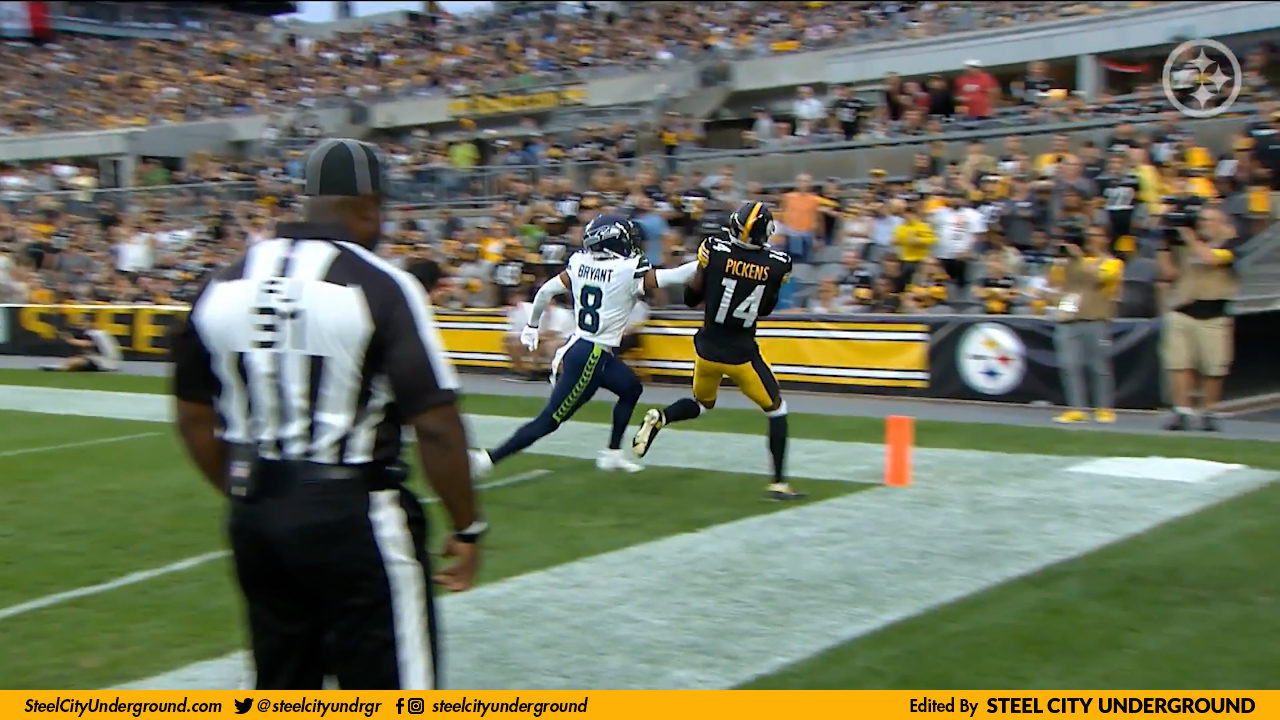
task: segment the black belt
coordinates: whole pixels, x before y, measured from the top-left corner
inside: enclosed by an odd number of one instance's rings
[[[278,497],[306,485],[329,483],[350,483],[370,492],[398,488],[408,478],[408,467],[402,463],[373,463],[354,465],[327,464],[302,460],[280,460],[259,457],[255,445],[230,445],[227,490],[234,497],[248,500],[265,497]]]

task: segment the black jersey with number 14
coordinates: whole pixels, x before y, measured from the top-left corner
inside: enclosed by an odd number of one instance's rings
[[[755,337],[757,320],[770,315],[777,303],[780,291],[792,270],[792,259],[785,253],[767,248],[753,249],[715,238],[707,238],[700,246],[698,257],[703,272],[704,318],[703,327],[695,337],[695,346],[700,356],[708,360],[728,364],[739,364],[752,361],[757,352]]]

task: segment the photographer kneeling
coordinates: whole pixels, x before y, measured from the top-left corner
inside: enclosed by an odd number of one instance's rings
[[[1088,421],[1086,410],[1088,406],[1084,368],[1088,366],[1093,377],[1094,419],[1100,423],[1114,423],[1114,385],[1111,356],[1111,321],[1114,317],[1116,292],[1123,275],[1123,262],[1109,253],[1110,238],[1107,229],[1099,225],[1090,225],[1084,231],[1083,236],[1074,228],[1061,237],[1059,247],[1060,258],[1052,274],[1059,293],[1055,345],[1069,409],[1054,419],[1059,423],[1079,423]]]
[[[1166,215],[1165,243],[1157,254],[1163,279],[1174,283],[1170,296],[1170,310],[1164,316],[1162,332],[1162,352],[1165,369],[1171,373],[1174,416],[1164,428],[1173,431],[1187,430],[1195,412],[1191,405],[1191,397],[1197,372],[1200,376],[1201,428],[1207,431],[1218,431],[1216,419],[1212,411],[1221,397],[1223,383],[1233,359],[1233,320],[1228,313],[1228,304],[1237,294],[1238,280],[1235,268],[1235,249],[1241,242],[1229,217],[1216,206],[1206,206],[1196,214],[1183,212]]]
[[[92,328],[86,328],[83,321],[74,318],[69,321],[70,332],[59,332],[59,338],[71,348],[73,354],[61,363],[40,366],[42,370],[68,372],[110,372],[118,370],[123,357],[122,350],[113,336],[103,330]]]

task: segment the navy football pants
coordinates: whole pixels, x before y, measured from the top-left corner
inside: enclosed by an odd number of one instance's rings
[[[495,463],[530,446],[539,439],[553,432],[593,397],[601,386],[619,396],[613,412],[610,449],[619,449],[636,404],[643,391],[643,386],[634,372],[610,351],[585,339],[578,339],[565,351],[555,385],[547,404],[538,416],[523,426],[503,444],[489,453]]]

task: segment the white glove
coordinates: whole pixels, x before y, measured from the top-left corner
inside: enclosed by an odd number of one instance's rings
[[[539,338],[539,329],[532,326],[527,326],[521,331],[520,338],[523,345],[531,352],[537,349]]]

